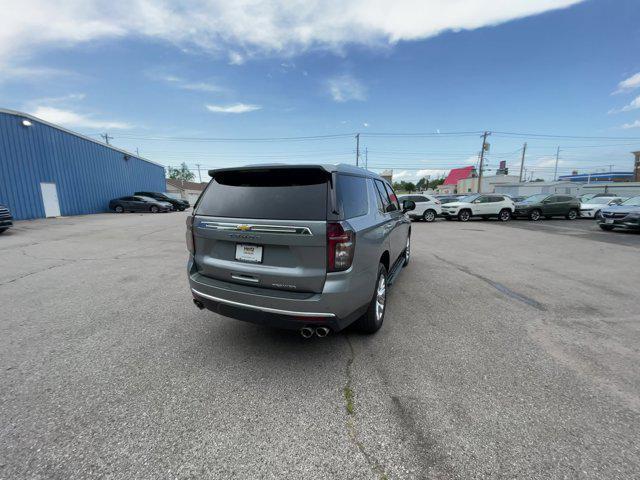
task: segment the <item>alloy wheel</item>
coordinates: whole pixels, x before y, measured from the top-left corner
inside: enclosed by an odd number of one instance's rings
[[[386,300],[386,279],[385,275],[381,274],[379,278],[378,283],[376,290],[376,304],[375,308],[376,322],[381,322],[384,315],[385,306]]]

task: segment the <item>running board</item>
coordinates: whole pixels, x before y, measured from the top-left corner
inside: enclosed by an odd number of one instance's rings
[[[404,261],[404,252],[396,261],[391,269],[390,273],[388,275],[387,283],[390,287],[393,284],[400,271],[402,270]]]

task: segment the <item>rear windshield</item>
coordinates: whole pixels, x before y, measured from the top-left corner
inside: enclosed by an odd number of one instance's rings
[[[328,180],[327,172],[319,169],[269,169],[217,172],[200,199],[197,210],[197,214],[222,217],[285,220],[326,220]]]

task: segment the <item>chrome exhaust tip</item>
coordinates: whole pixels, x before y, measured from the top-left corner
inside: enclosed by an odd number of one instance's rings
[[[318,337],[323,338],[327,336],[330,332],[330,329],[326,327],[319,327],[317,328],[316,328],[315,332]]]
[[[312,337],[314,333],[314,330],[310,327],[304,327],[300,329],[300,333],[303,338],[307,339]]]

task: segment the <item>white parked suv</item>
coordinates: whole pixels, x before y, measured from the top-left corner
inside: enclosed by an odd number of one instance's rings
[[[412,195],[402,195],[398,197],[401,204],[405,200],[409,200],[414,202],[416,206],[414,210],[407,213],[412,220],[417,220],[419,219],[428,222],[433,222],[437,216],[441,215],[442,207],[440,201],[431,195],[425,194],[416,194]]]
[[[446,204],[442,206],[442,214],[445,219],[449,220],[456,218],[461,221],[465,222],[474,217],[490,218],[494,217],[502,221],[507,221],[511,219],[515,208],[514,202],[507,195],[493,194],[472,194],[462,198],[456,202]]]

